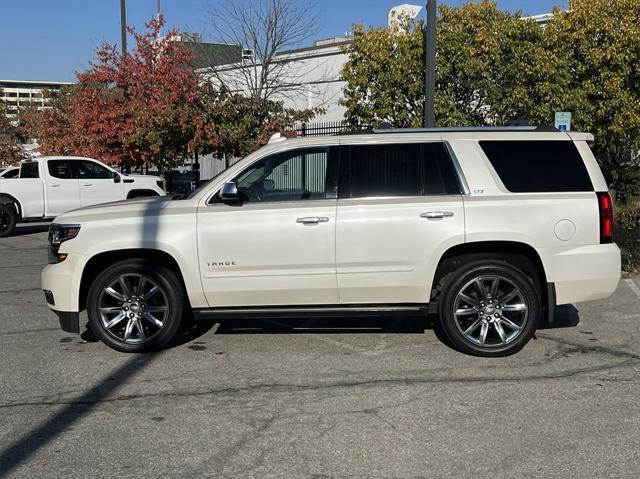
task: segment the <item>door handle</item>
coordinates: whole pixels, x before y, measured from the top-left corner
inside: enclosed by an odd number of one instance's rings
[[[60,187],[60,184],[50,184],[49,186],[53,188],[58,187]]]
[[[85,184],[82,185],[84,186],[93,186],[93,185],[89,183],[85,183]]]
[[[438,219],[448,217],[453,217],[455,213],[448,211],[430,211],[432,212],[427,212],[420,214],[421,218],[434,219]]]
[[[329,217],[301,217],[303,218],[299,218],[295,221],[298,223],[305,224],[315,224],[324,223],[329,221]]]

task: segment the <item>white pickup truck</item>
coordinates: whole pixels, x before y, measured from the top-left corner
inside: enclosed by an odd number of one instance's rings
[[[165,195],[163,180],[159,177],[136,175],[124,175],[110,167],[94,159],[78,157],[42,157],[21,162],[19,178],[10,179],[0,179],[0,237],[8,236],[12,233],[17,223],[25,220],[50,219],[68,211],[82,207],[126,199]]]

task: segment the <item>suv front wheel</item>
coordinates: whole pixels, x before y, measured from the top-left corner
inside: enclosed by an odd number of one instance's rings
[[[452,273],[443,290],[439,304],[439,312],[443,329],[456,348],[463,352],[477,356],[496,357],[514,354],[524,347],[536,331],[540,314],[540,296],[533,282],[519,270],[507,263],[496,261],[478,261],[463,267]]]
[[[87,310],[92,331],[107,345],[121,352],[144,352],[156,350],[167,344],[174,336],[179,329],[183,314],[184,300],[183,287],[174,273],[168,268],[143,259],[133,259],[117,263],[107,269],[98,276],[90,289],[87,301]]]

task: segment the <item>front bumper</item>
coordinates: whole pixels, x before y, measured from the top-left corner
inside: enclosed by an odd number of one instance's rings
[[[44,268],[41,275],[41,281],[46,301],[50,309],[58,315],[61,327],[63,331],[74,333],[79,333],[79,295],[82,273],[86,260],[84,256],[69,254],[64,262],[55,264],[51,264]]]

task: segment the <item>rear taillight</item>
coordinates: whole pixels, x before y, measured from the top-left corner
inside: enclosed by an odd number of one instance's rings
[[[599,207],[600,221],[600,243],[603,244],[612,243],[613,241],[614,218],[613,211],[613,206],[610,194],[607,192],[598,192],[597,194]]]

